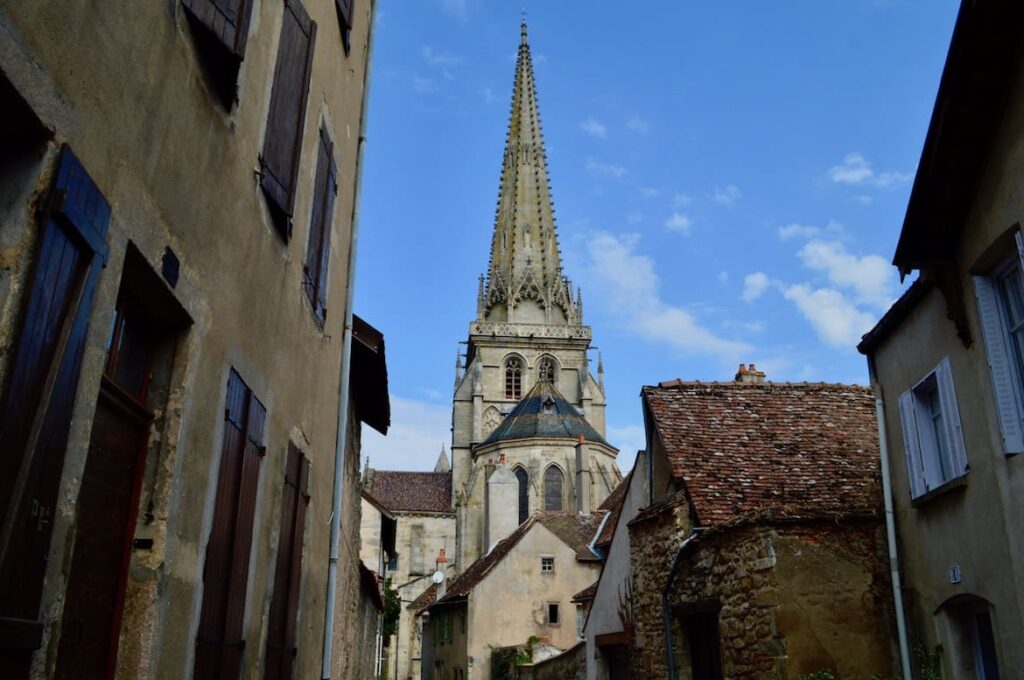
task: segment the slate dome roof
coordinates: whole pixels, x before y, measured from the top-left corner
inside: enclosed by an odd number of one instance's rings
[[[586,441],[608,445],[604,438],[594,429],[573,405],[566,400],[550,382],[540,380],[514,408],[483,443],[485,445],[501,441],[535,438],[563,438],[577,441],[581,435]]]

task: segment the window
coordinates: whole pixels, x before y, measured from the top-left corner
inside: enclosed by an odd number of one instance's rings
[[[505,377],[505,398],[519,400],[521,396],[522,361],[517,357],[512,357],[506,362]]]
[[[586,612],[583,604],[576,604],[576,611],[577,637],[582,640],[584,637],[584,630],[586,618]]]
[[[556,365],[555,361],[552,357],[546,356],[540,360],[538,367],[538,380],[544,382],[554,385],[556,381]]]
[[[237,97],[237,82],[240,65],[245,55],[248,30],[254,0],[182,0],[192,33],[202,75],[210,91],[227,110],[232,109]]]
[[[518,510],[519,524],[525,522],[529,515],[529,476],[525,469],[521,467],[517,467],[514,473],[518,482]]]
[[[911,485],[911,496],[916,498],[966,473],[968,468],[949,360],[945,357],[935,369],[913,387],[900,396],[899,405]]]
[[[275,226],[286,241],[290,239],[305,117],[316,35],[316,23],[310,19],[299,0],[286,0],[263,149],[260,159],[260,185],[268,201]]]
[[[337,192],[337,171],[333,155],[333,144],[326,128],[321,127],[318,148],[317,174],[315,182],[312,213],[304,272],[303,286],[318,321],[322,326],[326,316],[327,279],[330,248],[330,238],[334,209],[334,203]]]
[[[260,463],[265,452],[264,442],[265,408],[233,368],[229,374],[225,410],[225,423],[212,526],[207,547],[203,575],[203,599],[196,645],[194,678],[200,679],[239,676],[244,646],[244,614]]]
[[[397,571],[399,567],[399,555],[396,553],[389,556],[386,566],[386,571]]]
[[[552,465],[545,471],[544,478],[544,509],[547,511],[559,511],[563,509],[563,474],[557,466]]]
[[[553,556],[542,556],[541,559],[541,573],[554,573],[554,569],[555,559]]]
[[[336,0],[337,13],[339,18],[344,50],[347,56],[351,50],[350,40],[350,33],[353,25],[352,20],[352,5],[355,0]]]
[[[699,612],[680,617],[680,621],[684,634],[684,638],[688,638],[693,680],[722,680],[723,676],[722,667],[718,620],[718,610]]]
[[[284,478],[281,523],[272,598],[268,618],[269,623],[266,641],[264,680],[287,680],[292,678],[296,651],[296,621],[300,595],[302,556],[306,508],[309,502],[309,463],[303,454],[293,445],[289,444]]]
[[[1006,455],[1024,452],[1024,277],[1021,264],[1024,245],[1019,232],[1015,236],[1018,253],[989,275],[973,277],[983,337],[988,360],[1004,451]]]
[[[547,624],[553,626],[560,625],[559,610],[559,603],[547,603]]]

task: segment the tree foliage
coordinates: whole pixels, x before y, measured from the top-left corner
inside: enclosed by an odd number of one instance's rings
[[[382,631],[383,643],[385,647],[389,646],[390,639],[397,633],[401,608],[400,598],[397,590],[392,587],[392,578],[386,578],[384,585],[384,606],[382,626]]]

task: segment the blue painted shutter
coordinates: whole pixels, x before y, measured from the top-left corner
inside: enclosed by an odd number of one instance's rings
[[[949,358],[945,357],[939,364],[935,371],[944,423],[945,427],[951,466],[955,476],[960,476],[969,472],[969,467],[955,392],[955,388]]]
[[[1016,381],[1010,361],[1010,357],[1006,343],[1007,335],[1000,311],[995,283],[990,277],[975,276],[973,280],[984,342],[988,360],[1004,453],[1009,454],[1024,452],[1024,429],[1022,425]]]
[[[921,450],[917,426],[915,399],[912,390],[908,390],[899,396],[899,406],[910,485],[911,496],[915,498],[923,494],[927,491],[921,457]]]

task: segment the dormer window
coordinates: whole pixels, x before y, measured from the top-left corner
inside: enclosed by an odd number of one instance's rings
[[[512,357],[506,362],[505,377],[505,398],[518,400],[521,399],[522,374],[522,361],[517,357]]]
[[[556,380],[556,365],[554,359],[550,357],[543,357],[540,361],[538,367],[538,380],[542,382],[546,382],[554,385]]]
[[[545,414],[555,414],[555,402],[549,395],[542,404],[542,412]]]

